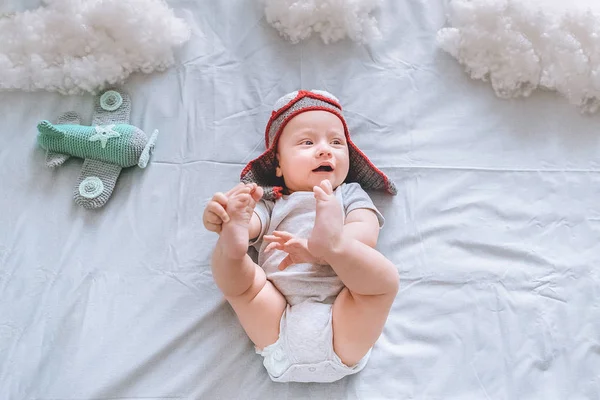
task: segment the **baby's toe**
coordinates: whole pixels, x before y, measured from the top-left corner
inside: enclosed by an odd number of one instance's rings
[[[327,195],[331,195],[333,192],[332,186],[330,181],[328,179],[324,179],[326,180],[321,181],[320,186],[321,188]]]

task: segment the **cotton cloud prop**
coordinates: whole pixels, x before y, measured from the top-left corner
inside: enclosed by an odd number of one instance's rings
[[[42,90],[59,92],[64,94],[95,93],[107,86],[121,83],[132,73],[138,71],[148,73],[166,69],[174,63],[173,48],[186,42],[190,36],[190,30],[183,20],[176,18],[163,0],[44,0],[46,7],[0,16],[0,90],[16,90],[31,91]]]
[[[347,37],[357,42],[362,43],[380,36],[376,18],[371,14],[380,4],[380,0],[259,0],[264,4],[267,21],[277,29],[282,36],[294,43],[310,37],[313,32],[319,35],[325,44],[338,41]]]
[[[557,91],[566,97],[569,102],[587,112],[597,112],[600,107],[600,0],[452,0],[449,5],[450,17],[450,26],[438,31],[438,44],[460,62],[473,79],[489,80],[497,95],[503,98],[529,96],[537,87]]]

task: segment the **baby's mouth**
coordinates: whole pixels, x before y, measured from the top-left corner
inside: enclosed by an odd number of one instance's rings
[[[313,172],[331,172],[334,170],[332,166],[330,165],[320,165],[320,166],[314,169],[313,168]]]

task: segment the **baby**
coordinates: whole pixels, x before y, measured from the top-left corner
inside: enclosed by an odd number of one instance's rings
[[[278,382],[333,382],[365,368],[372,347],[380,335],[398,290],[399,276],[396,267],[375,248],[384,219],[363,189],[383,190],[391,194],[397,193],[393,183],[351,142],[339,101],[330,93],[323,91],[295,91],[278,100],[266,129],[265,139],[267,151],[247,165],[241,176],[242,182],[226,193],[217,193],[207,205],[203,217],[204,227],[220,235],[212,259],[212,272],[216,283],[236,313],[244,329],[264,359],[264,365],[271,379]],[[258,249],[258,266],[247,253],[250,245]]]

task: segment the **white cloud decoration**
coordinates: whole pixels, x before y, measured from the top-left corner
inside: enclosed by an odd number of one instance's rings
[[[107,86],[121,83],[133,72],[149,73],[166,69],[174,63],[173,49],[187,41],[190,36],[190,30],[183,20],[177,17],[163,0],[44,0],[44,6],[36,9],[10,13],[4,9],[0,19],[0,90],[14,90],[33,91],[42,90],[58,92],[65,94],[96,93]]]
[[[571,104],[580,107],[582,111],[592,113],[600,110],[600,0],[452,0],[449,4],[449,26],[440,30],[437,37],[439,45],[461,63],[472,78],[489,81],[497,95],[503,99],[529,95],[538,88],[556,91],[566,97]]]
[[[294,43],[308,38],[314,33],[319,35],[325,44],[336,42],[347,37],[356,42],[361,43],[380,37],[380,33],[377,21],[373,14],[380,5],[381,0],[260,0],[265,7],[265,15],[268,22],[277,29],[280,35]]]

